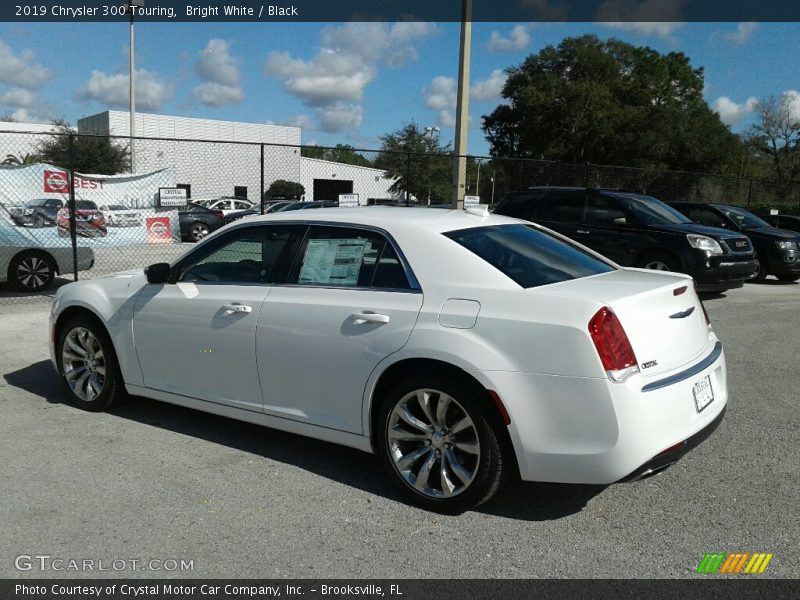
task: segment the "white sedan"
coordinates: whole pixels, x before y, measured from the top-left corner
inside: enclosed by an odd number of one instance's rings
[[[727,397],[725,358],[689,276],[623,268],[545,228],[507,217],[425,209],[374,207],[276,213],[237,222],[208,237],[172,264],[70,284],[59,289],[52,309],[52,360],[73,403],[89,410],[102,410],[131,393],[378,453],[390,477],[407,497],[425,508],[443,512],[461,512],[490,499],[505,476],[518,473],[524,480],[601,484],[640,478],[668,466],[711,432],[722,419]]]
[[[6,282],[17,291],[34,293],[48,288],[57,274],[70,275],[73,271],[73,258],[77,257],[77,271],[91,269],[94,263],[94,254],[92,249],[78,244],[74,256],[71,244],[51,235],[50,231],[33,231],[16,226],[0,214],[0,283]]]

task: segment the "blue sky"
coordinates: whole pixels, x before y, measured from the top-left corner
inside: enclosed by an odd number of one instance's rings
[[[141,23],[136,30],[138,110],[207,118],[302,125],[304,143],[346,143],[365,148],[379,147],[378,137],[413,119],[423,126],[440,126],[442,140],[452,140],[459,36],[459,24],[357,24]],[[553,24],[476,23],[473,27],[469,152],[484,155],[488,149],[480,128],[480,117],[497,106],[505,68],[518,64],[529,54],[569,36],[590,33],[648,45],[662,52],[676,50],[690,55],[693,65],[706,67],[706,100],[736,132],[749,127],[757,98],[800,90],[800,23],[695,23]],[[74,124],[79,117],[110,109],[127,109],[128,26],[124,23],[0,23],[0,113],[11,113],[21,120],[46,120],[61,116]]]

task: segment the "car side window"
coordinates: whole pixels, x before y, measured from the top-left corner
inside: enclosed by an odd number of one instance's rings
[[[584,194],[571,193],[569,194],[553,194],[544,198],[538,213],[538,220],[544,221],[565,222],[581,222],[583,218],[585,199]]]
[[[263,226],[243,228],[215,240],[188,257],[181,267],[177,282],[207,283],[269,284],[280,283],[285,281],[306,228],[302,226],[290,226]]]
[[[234,209],[239,210],[244,210],[252,208],[252,206],[250,203],[242,201],[234,201]]]
[[[688,210],[688,217],[696,223],[708,226],[725,228],[729,228],[730,226],[726,219],[719,215],[715,212],[706,208],[692,208]]]
[[[608,196],[598,195],[590,195],[586,203],[586,208],[584,222],[597,225],[624,225],[632,222],[632,220],[623,207],[616,199]]]
[[[410,287],[404,268],[391,243],[380,233],[362,229],[324,226],[311,226],[306,244],[301,256],[298,260],[291,281],[301,285],[331,287],[406,290]]]

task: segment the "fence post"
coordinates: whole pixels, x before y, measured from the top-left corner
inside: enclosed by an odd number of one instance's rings
[[[74,183],[74,134],[70,133],[68,136],[68,156],[69,178],[69,192],[68,207],[70,234],[70,238],[72,247],[73,267],[73,275],[74,281],[78,281],[77,254],[77,237],[76,214]]]
[[[749,184],[747,198],[746,205],[749,209],[751,202],[753,181],[751,177],[749,180]]]
[[[260,213],[263,215],[265,211],[265,194],[264,163],[264,145],[263,141],[260,145]]]
[[[409,190],[410,184],[411,162],[411,154],[407,152],[406,161],[406,176],[405,203],[407,208],[409,205]]]

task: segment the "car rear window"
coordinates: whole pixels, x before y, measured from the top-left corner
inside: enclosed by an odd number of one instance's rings
[[[571,244],[556,238],[532,226],[520,224],[487,226],[447,232],[444,235],[480,257],[525,289],[589,276],[616,270],[610,264]]]

